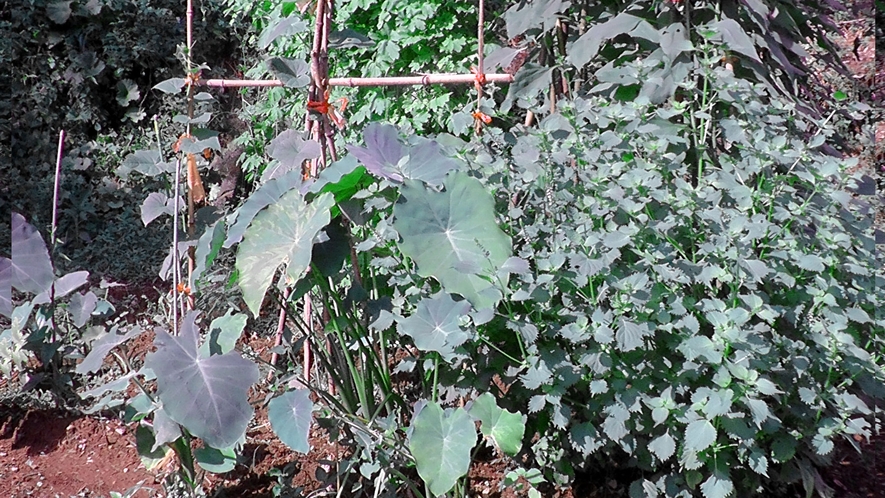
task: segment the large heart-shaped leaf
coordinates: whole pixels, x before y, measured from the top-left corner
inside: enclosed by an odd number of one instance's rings
[[[434,191],[417,182],[407,182],[401,189],[401,199],[394,207],[394,226],[402,238],[400,248],[405,255],[413,259],[421,276],[434,276],[448,292],[461,294],[478,309],[495,306],[501,295],[494,281],[495,273],[511,255],[511,240],[495,223],[493,198],[479,181],[459,172],[453,172],[445,179],[445,192]],[[472,272],[463,271],[471,267]]]
[[[282,395],[271,400],[268,406],[268,417],[272,428],[282,442],[295,451],[307,454],[310,449],[308,437],[310,428],[313,404],[309,397],[310,391],[306,389],[287,391]]]
[[[469,409],[469,415],[481,421],[481,431],[484,436],[491,438],[502,452],[509,455],[516,455],[522,447],[522,440],[526,426],[520,413],[513,413],[498,407],[494,395],[486,392],[473,401]]]
[[[257,189],[234,214],[235,221],[230,226],[223,247],[228,248],[241,241],[246,230],[259,211],[276,202],[280,197],[294,188],[302,185],[302,173],[298,171],[292,171],[278,178],[272,179]]]
[[[199,336],[195,322],[198,313],[191,311],[183,318],[180,336],[172,336],[159,328],[155,329],[156,336],[154,343],[158,350],[147,355],[144,366],[156,373],[157,393],[169,417],[186,428],[193,434],[203,439],[207,445],[217,448],[228,448],[242,437],[254,412],[248,401],[248,390],[258,379],[258,367],[235,352],[205,357],[200,356],[198,349]]]
[[[11,237],[12,247],[12,265],[11,286],[21,291],[38,294],[44,291],[48,291],[54,280],[54,273],[49,254],[41,234],[18,213],[12,213]]]
[[[244,300],[256,317],[261,303],[279,265],[286,264],[286,276],[293,284],[298,281],[309,267],[314,239],[319,231],[330,222],[330,210],[334,204],[334,199],[331,193],[320,194],[310,205],[306,203],[302,194],[296,190],[292,190],[282,196],[279,201],[257,215],[248,229],[237,253],[236,266],[240,275],[239,284],[242,290]]]
[[[636,28],[643,20],[635,16],[623,12],[603,23],[595,25],[577,39],[570,49],[568,59],[574,66],[580,68],[587,64],[598,52],[602,43],[621,34],[628,33]]]
[[[409,317],[400,321],[398,325],[399,333],[412,337],[416,347],[423,351],[435,351],[446,357],[452,354],[455,348],[465,342],[470,336],[459,326],[459,319],[470,311],[470,305],[465,301],[455,302],[449,294],[440,292],[430,298],[423,299],[418,303],[416,312]]]
[[[428,402],[413,418],[409,443],[409,447],[415,459],[418,472],[434,496],[439,496],[449,491],[454,486],[458,479],[467,473],[470,462],[470,453],[476,442],[476,433],[473,420],[463,408],[458,408],[446,414],[436,402]]]

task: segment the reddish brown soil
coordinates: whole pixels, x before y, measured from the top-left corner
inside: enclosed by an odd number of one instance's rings
[[[23,412],[19,410],[0,407],[0,496],[12,498],[31,496],[44,497],[63,497],[78,496],[91,497],[108,496],[110,491],[123,491],[141,482],[156,489],[155,477],[144,469],[137,454],[133,436],[119,420],[66,416],[43,411]],[[153,495],[141,490],[136,496],[143,497]]]

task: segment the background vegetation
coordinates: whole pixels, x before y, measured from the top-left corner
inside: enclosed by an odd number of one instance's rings
[[[18,107],[6,107],[11,163],[3,197],[28,218],[12,218],[12,247],[38,255],[13,273],[15,315],[0,339],[4,370],[38,372],[53,389],[119,379],[81,395],[92,411],[123,408],[125,420],[135,422],[146,462],[175,453],[186,489],[198,494],[201,472],[227,472],[238,463],[254,407],[263,408],[276,434],[292,451],[307,451],[312,423],[351,450],[328,478],[346,493],[468,494],[464,476],[481,446],[503,458],[508,478],[535,494],[573,485],[578,476],[616,473],[632,496],[773,496],[800,487],[828,495],[819,474],[837,441],[872,435],[885,391],[885,322],[878,311],[885,296],[875,217],[882,209],[872,169],[851,158],[880,111],[863,102],[873,93],[844,78],[846,70],[828,37],[836,28],[826,3],[676,1],[491,3],[484,70],[516,73],[513,85],[484,87],[480,110],[494,119],[474,134],[475,88],[368,89],[347,93],[349,127],[335,136],[345,155],[314,179],[303,179],[305,105],[303,88],[279,88],[200,96],[197,121],[215,131],[206,145],[223,157],[239,144],[238,162],[249,182],[230,207],[203,209],[197,235],[183,242],[196,247],[196,312],[184,315],[178,332],[159,322],[151,353],[119,370],[103,361],[110,351],[140,335],[142,329],[107,323],[113,307],[91,291],[73,292],[87,281],[79,267],[119,276],[147,261],[159,266],[169,249],[173,191],[170,144],[183,132],[185,96],[176,82],[183,60],[180,7],[148,1],[30,2],[4,14],[3,62],[18,68],[9,85]],[[366,1],[339,6],[330,71],[334,77],[468,71],[477,64],[476,5],[455,2]],[[200,5],[196,62],[205,63],[203,76],[271,77],[266,57],[308,60],[313,20],[309,3],[227,1]],[[64,125],[79,146],[66,154],[60,255],[33,229],[47,226],[55,133]],[[285,309],[275,366],[247,354],[238,341],[243,329]],[[304,385],[300,349],[309,344],[322,374]],[[130,379],[137,379],[140,395],[124,394]],[[254,384],[265,399],[249,399]]]

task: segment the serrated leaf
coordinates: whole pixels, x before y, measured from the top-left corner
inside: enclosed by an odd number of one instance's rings
[[[811,254],[801,255],[797,260],[797,265],[801,268],[808,271],[821,272],[825,270],[824,259],[819,256]]]
[[[459,478],[467,474],[470,463],[470,453],[476,442],[476,433],[473,420],[464,409],[458,408],[447,413],[435,402],[428,402],[418,414],[413,417],[409,438],[409,447],[414,457],[418,472],[434,496],[440,496],[451,490]]]
[[[195,322],[197,312],[190,311],[183,319],[179,336],[172,336],[160,328],[155,328],[157,350],[147,355],[144,365],[156,374],[158,396],[171,419],[183,426],[210,446],[217,448],[226,448],[235,444],[243,435],[254,412],[248,400],[249,389],[258,379],[258,367],[253,363],[243,358],[235,352],[203,358],[199,355],[198,346],[199,336]]]
[[[312,420],[313,403],[310,398],[310,391],[306,389],[300,389],[286,392],[282,395],[272,399],[268,406],[268,418],[274,431],[282,442],[294,451],[306,454],[310,451],[309,437],[310,427]]]
[[[415,261],[419,275],[436,278],[448,292],[462,294],[477,310],[492,307],[500,300],[501,294],[496,285],[490,281],[511,254],[511,239],[498,227],[494,215],[494,200],[480,182],[463,173],[453,172],[445,178],[445,192],[436,192],[409,180],[401,189],[401,199],[394,207],[394,227],[402,238],[400,250]],[[472,262],[482,270],[480,274],[465,274],[456,269],[461,262]]]
[[[674,438],[667,433],[666,433],[651,441],[648,446],[648,448],[662,463],[668,459],[674,454],[676,446]]]
[[[700,485],[700,488],[705,498],[725,498],[731,495],[734,491],[734,484],[728,475],[717,470],[709,478]]]
[[[622,317],[618,321],[618,327],[615,335],[618,349],[625,352],[639,348],[644,345],[644,338],[650,335],[647,323],[637,324]]]
[[[329,211],[334,204],[334,199],[331,194],[326,193],[319,196],[310,204],[305,203],[302,194],[296,190],[292,190],[282,196],[277,202],[255,216],[240,245],[237,254],[236,267],[240,275],[239,284],[243,292],[244,300],[254,315],[258,316],[261,303],[277,269],[282,264],[286,265],[285,275],[291,284],[297,282],[305,273],[310,263],[314,239],[321,229],[329,223],[330,217]]]
[[[304,60],[279,57],[273,57],[266,61],[268,69],[273,73],[275,77],[281,81],[286,88],[300,88],[306,86],[310,81],[309,70],[309,66]]]
[[[468,411],[470,415],[481,422],[481,431],[484,436],[491,438],[503,453],[513,456],[517,454],[521,448],[525,427],[522,415],[518,413],[513,413],[498,407],[494,395],[488,392],[483,394],[474,400]]]
[[[47,17],[54,22],[58,24],[63,24],[69,19],[72,13],[71,5],[73,1],[64,1],[60,2],[54,2],[47,5],[46,10]]]
[[[706,449],[716,441],[717,431],[710,421],[705,420],[696,420],[690,423],[686,426],[684,442],[686,448],[696,452],[700,452]]]
[[[76,372],[80,374],[92,373],[98,371],[101,367],[105,356],[115,347],[130,339],[140,335],[144,330],[140,327],[135,327],[124,333],[118,333],[116,327],[105,335],[93,342],[91,351],[76,368]]]
[[[413,339],[416,347],[423,351],[437,351],[444,357],[450,356],[456,348],[465,342],[470,337],[459,325],[459,319],[470,311],[470,304],[465,301],[455,302],[448,293],[440,292],[429,298],[425,298],[419,301],[415,313],[399,322],[397,328],[400,334],[407,335]]]
[[[46,245],[40,233],[18,213],[12,213],[11,228],[11,286],[23,292],[38,294],[49,290],[55,278],[53,268]]]

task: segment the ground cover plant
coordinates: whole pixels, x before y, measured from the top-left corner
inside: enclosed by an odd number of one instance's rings
[[[526,45],[494,47],[486,62],[495,68],[532,53],[505,96],[490,89],[482,111],[510,124],[480,127],[468,111],[448,122],[449,132],[414,134],[415,124],[370,123],[337,138],[342,155],[312,179],[301,169],[310,143],[291,116],[260,132],[268,143],[249,152],[260,178],[251,195],[230,212],[198,214],[200,229],[182,237],[182,247],[194,247],[194,279],[176,292],[194,295],[234,283],[245,307],[220,313],[191,310],[155,328],[154,348],[140,368],[89,393],[99,410],[124,401],[127,420],[137,422],[140,446],[149,462],[176,454],[184,481],[196,494],[200,472],[228,472],[238,463],[255,406],[266,407],[271,428],[292,451],[307,452],[311,425],[325,428],[330,438],[348,448],[328,474],[339,492],[359,495],[465,496],[465,474],[482,446],[506,458],[512,475],[531,495],[573,483],[577,474],[624,468],[631,496],[775,496],[797,482],[808,495],[829,493],[818,474],[838,441],[873,435],[883,397],[885,322],[877,311],[885,295],[870,211],[876,184],[830,147],[837,111],[852,116],[869,110],[836,93],[826,116],[787,89],[803,85],[798,48],[772,35],[758,35],[770,5],[748,2],[731,11],[711,3],[639,2],[620,12],[606,2],[572,23],[577,11],[563,1],[512,5],[502,18],[508,37]],[[10,270],[18,290],[35,295],[54,281],[31,228],[17,218]],[[282,308],[278,360],[270,363],[245,356],[237,344],[249,318]],[[171,186],[143,205],[146,222],[179,212],[172,164],[152,150],[126,159],[134,174],[169,175]],[[111,331],[95,342],[75,372],[96,372],[110,351],[131,337]],[[39,296],[17,306],[14,340],[44,336],[54,325],[28,317]],[[781,3],[773,32],[800,21],[814,29],[815,10],[803,12]],[[212,137],[180,144],[184,154],[220,147]],[[23,263],[15,244],[33,244],[40,261]],[[303,23],[292,4],[265,13]],[[297,354],[307,343],[317,365],[314,375]],[[162,90],[183,96],[184,79],[162,83]],[[179,259],[170,255],[166,269],[174,275]],[[131,379],[141,394],[123,396]],[[225,255],[235,261],[233,267],[217,265]],[[197,125],[200,113],[179,120]],[[249,396],[259,383],[262,397]]]

